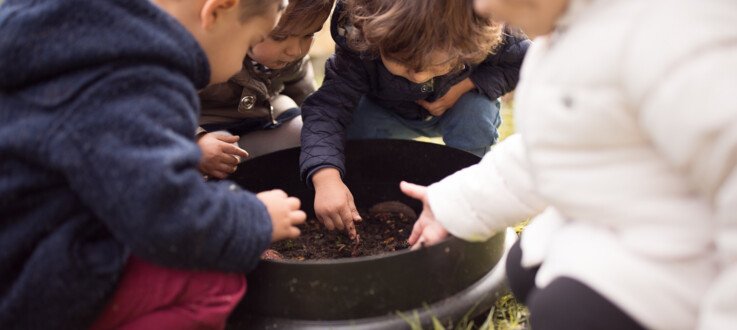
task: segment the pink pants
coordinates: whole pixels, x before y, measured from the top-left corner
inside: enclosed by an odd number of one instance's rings
[[[126,266],[115,293],[101,314],[92,326],[92,330],[114,329],[223,329],[227,318],[246,292],[246,280],[244,275],[213,272],[177,270],[157,266],[132,256]]]

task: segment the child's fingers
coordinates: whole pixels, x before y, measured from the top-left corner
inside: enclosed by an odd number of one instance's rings
[[[406,195],[412,198],[419,200],[424,201],[427,193],[427,187],[418,185],[404,181],[400,182],[400,190]]]
[[[429,109],[431,105],[431,103],[424,100],[416,100],[415,102],[424,108],[429,111]]]
[[[301,232],[299,228],[293,226],[289,228],[287,234],[288,238],[296,238],[300,236]]]
[[[226,173],[231,173],[235,172],[236,168],[235,166],[221,163],[219,163],[212,166],[212,169],[215,171]]]
[[[214,134],[215,138],[219,140],[231,144],[229,143],[234,143],[239,141],[240,137],[235,135],[218,134]]]
[[[416,221],[413,227],[413,229],[410,236],[408,240],[408,243],[413,246],[421,235],[423,230],[423,225],[422,221],[418,220],[419,221]]]
[[[300,210],[296,210],[298,211],[291,211],[290,214],[290,219],[292,220],[292,224],[294,225],[303,224],[306,220],[306,213]]]
[[[362,219],[357,209],[353,200],[351,200],[353,199],[349,200],[349,207],[351,215],[350,219],[351,218],[354,222],[355,221],[359,222],[363,220]]]
[[[230,166],[230,167],[237,166],[239,163],[238,159],[237,159],[232,155],[224,153],[222,153],[217,156],[217,160],[220,164],[224,164]]]
[[[318,215],[317,217],[320,222],[325,226],[327,230],[331,231],[335,230],[335,228],[332,222],[329,217],[323,216]]]
[[[425,242],[424,238],[421,237],[416,244],[412,245],[410,249],[411,250],[416,250],[420,249],[420,248],[425,246]]]
[[[300,200],[296,197],[288,197],[287,200],[287,205],[289,206],[290,210],[299,210],[301,204]]]
[[[348,215],[348,217],[343,216],[341,218],[343,226],[351,239],[355,239],[356,235],[356,230],[350,212],[346,215]]]
[[[334,213],[330,215],[330,219],[335,227],[337,229],[341,231],[345,230],[345,227],[341,217],[340,213]]]
[[[209,171],[208,174],[209,175],[212,177],[214,177],[220,179],[225,179],[227,176],[229,174],[221,171],[213,170],[211,171]]]
[[[249,156],[248,152],[247,151],[232,144],[225,144],[227,145],[223,145],[222,151],[225,153],[243,158],[245,158]]]
[[[279,189],[273,189],[265,192],[271,195],[275,198],[286,198],[289,196],[283,190]]]

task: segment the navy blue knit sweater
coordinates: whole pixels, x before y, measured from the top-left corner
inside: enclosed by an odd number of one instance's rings
[[[6,0],[0,8],[0,200],[0,329],[83,329],[93,321],[113,292],[130,253],[154,263],[168,267],[244,272],[253,268],[270,241],[272,227],[265,206],[251,193],[233,188],[230,182],[204,182],[196,167],[201,153],[193,140],[199,111],[196,90],[207,85],[210,73],[206,56],[193,37],[179,23],[146,0]]]

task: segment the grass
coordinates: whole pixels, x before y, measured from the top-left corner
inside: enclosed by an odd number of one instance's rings
[[[409,326],[411,330],[519,330],[528,329],[528,312],[525,306],[518,303],[511,294],[500,297],[488,313],[483,317],[471,318],[474,309],[469,310],[456,324],[445,324],[435,317],[432,318],[432,325],[428,328],[423,328],[420,319],[418,312],[416,310],[410,315],[399,312],[397,313]]]

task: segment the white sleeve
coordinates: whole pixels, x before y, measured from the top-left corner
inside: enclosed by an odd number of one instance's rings
[[[699,3],[690,11],[680,16],[685,19],[667,24],[658,20],[640,30],[649,32],[633,44],[630,65],[625,67],[626,79],[638,81],[629,91],[639,111],[638,117],[643,128],[662,155],[684,174],[695,189],[696,198],[704,198],[712,207],[715,221],[711,222],[705,220],[703,226],[713,226],[716,252],[720,262],[719,272],[701,305],[699,329],[727,329],[737,325],[737,32],[733,25],[737,18],[737,5],[729,1],[715,1],[703,5]],[[681,26],[682,31],[659,31],[658,26]]]
[[[541,212],[546,206],[542,199],[535,194],[523,142],[520,136],[514,135],[498,144],[484,157],[480,163],[462,170],[430,186],[428,191],[430,206],[437,220],[454,236],[471,241],[484,240],[507,227]]]

